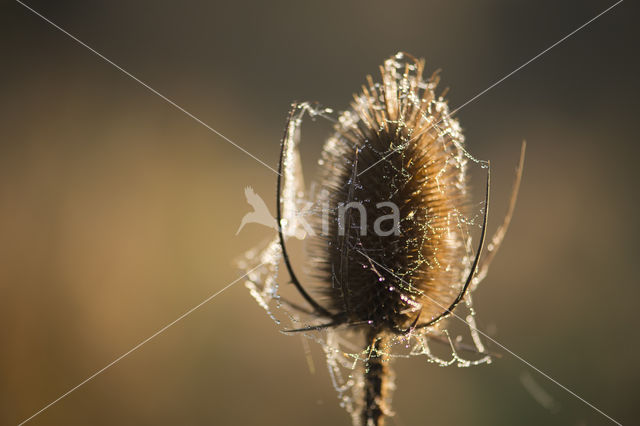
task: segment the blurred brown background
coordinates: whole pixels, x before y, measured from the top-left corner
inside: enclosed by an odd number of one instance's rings
[[[240,275],[233,259],[270,235],[270,230],[251,224],[235,237],[241,218],[248,210],[242,189],[249,184],[273,206],[274,174],[15,2],[0,5],[0,46],[2,50],[0,122],[0,424],[17,424]],[[480,328],[492,331],[499,341],[625,425],[637,421],[640,372],[638,365],[638,163],[638,35],[631,2],[626,1],[459,112],[471,153],[493,162],[493,230],[504,212],[521,140],[529,141],[524,179],[512,227],[487,279],[475,294]],[[29,5],[275,168],[286,113],[291,100],[314,100],[341,110],[384,58],[401,49],[426,58],[428,71],[442,67],[442,87],[450,86],[450,106],[458,106],[611,5],[614,1],[558,2],[299,2],[58,2],[30,1]],[[338,405],[320,353],[314,348],[315,375],[308,370],[300,337],[283,336],[239,283],[34,419],[32,425],[348,425],[348,416]],[[602,425],[613,423],[507,354],[492,365],[466,369],[434,367],[423,358],[398,361],[394,425]],[[307,125],[301,149],[309,181],[326,132]],[[549,412],[521,384],[526,373],[554,399],[557,409]]]

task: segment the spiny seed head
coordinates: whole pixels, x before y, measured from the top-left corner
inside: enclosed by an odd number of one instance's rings
[[[328,233],[313,249],[317,265],[316,274],[324,283],[321,290],[328,299],[331,311],[341,314],[351,322],[367,322],[377,329],[386,330],[408,327],[420,312],[418,325],[425,323],[442,312],[457,296],[463,284],[465,268],[468,263],[462,219],[468,204],[467,158],[463,148],[464,139],[457,121],[450,117],[446,102],[434,92],[438,82],[437,73],[425,80],[422,75],[425,61],[400,53],[385,61],[381,69],[381,82],[376,82],[369,76],[360,93],[355,95],[350,108],[340,116],[333,135],[324,146],[320,161],[320,182],[325,191],[320,191],[319,203],[330,206]],[[369,222],[365,224],[366,231],[362,233],[361,220],[391,214],[390,207],[380,207],[380,202],[389,202],[398,207],[399,232],[388,232],[393,225],[390,220],[379,223],[385,235],[375,231]],[[350,203],[362,205],[365,209],[345,208]]]

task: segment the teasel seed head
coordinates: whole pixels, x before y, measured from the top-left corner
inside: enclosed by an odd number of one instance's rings
[[[380,69],[381,81],[376,83],[370,75],[360,93],[356,94],[350,108],[340,116],[333,135],[325,144],[320,158],[320,205],[330,205],[328,233],[312,249],[317,276],[324,284],[320,290],[328,300],[328,310],[343,316],[348,323],[367,324],[381,332],[398,330],[427,323],[448,307],[460,292],[470,261],[466,247],[467,235],[462,224],[469,204],[467,169],[468,157],[463,147],[464,139],[458,122],[450,116],[446,101],[435,93],[439,78],[436,72],[428,79],[423,78],[424,62],[403,52],[385,61]],[[397,206],[399,221],[396,232],[388,232],[394,224],[389,220],[379,223],[383,236],[367,222],[363,229],[361,221],[392,213],[390,206]]]

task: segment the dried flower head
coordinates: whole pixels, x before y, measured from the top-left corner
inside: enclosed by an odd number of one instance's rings
[[[371,77],[354,100],[350,109],[340,117],[335,133],[322,151],[321,183],[326,198],[320,201],[331,206],[354,204],[363,208],[349,208],[341,224],[340,209],[332,208],[328,235],[321,247],[315,251],[328,286],[322,290],[329,298],[331,312],[350,322],[370,322],[370,327],[388,331],[404,330],[414,323],[419,326],[433,320],[455,300],[465,282],[465,243],[467,236],[459,224],[469,205],[466,153],[463,149],[463,139],[458,122],[450,117],[445,102],[434,93],[438,80],[436,75],[425,81],[422,77],[424,62],[399,54],[385,62],[381,70],[382,83],[374,83]],[[399,219],[396,230],[385,236],[373,229],[363,230],[364,216],[371,218],[380,213],[379,203],[397,207]]]

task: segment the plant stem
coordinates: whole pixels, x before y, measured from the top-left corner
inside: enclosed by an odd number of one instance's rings
[[[367,334],[367,340],[370,346],[369,356],[365,363],[364,379],[365,397],[364,405],[362,415],[362,424],[365,426],[383,426],[385,414],[388,412],[385,402],[388,383],[388,358],[385,352],[384,345],[385,341],[384,334],[372,328]]]

